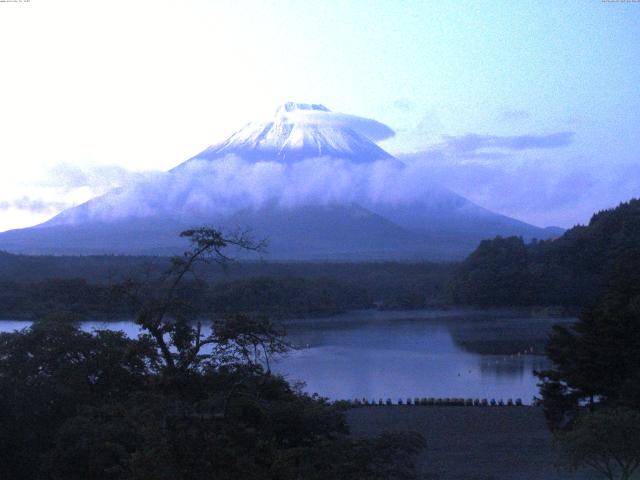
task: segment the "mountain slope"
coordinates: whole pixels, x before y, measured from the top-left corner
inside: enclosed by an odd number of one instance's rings
[[[129,254],[169,254],[179,252],[186,246],[177,236],[181,230],[207,224],[218,228],[251,230],[257,238],[266,238],[271,244],[267,258],[292,260],[353,259],[414,259],[449,260],[463,258],[483,239],[497,235],[520,235],[526,238],[547,238],[552,233],[511,218],[493,213],[430,181],[428,169],[413,171],[374,143],[393,134],[389,128],[373,120],[331,112],[323,105],[286,103],[267,121],[250,123],[220,144],[212,146],[169,171],[112,191],[65,211],[39,226],[0,233],[0,247],[13,252],[39,254],[87,254],[106,253]]]
[[[186,249],[187,243],[177,235],[183,230],[205,224],[230,230],[249,229],[254,237],[268,240],[266,257],[273,260],[351,260],[408,258],[418,259],[426,257],[441,260],[459,256],[473,247],[473,243],[451,244],[445,248],[435,239],[413,233],[376,214],[356,205],[334,205],[330,206],[305,206],[291,209],[269,206],[257,210],[245,209],[223,219],[214,219],[198,216],[188,218],[157,216],[142,218],[125,218],[109,221],[89,221],[78,224],[51,224],[27,229],[13,230],[0,234],[2,248],[15,253],[44,254],[50,253],[71,255],[91,254],[170,255]]]

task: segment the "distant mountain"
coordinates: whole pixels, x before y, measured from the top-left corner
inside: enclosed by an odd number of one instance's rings
[[[385,218],[357,205],[309,206],[287,209],[272,206],[256,210],[250,209],[241,210],[217,222],[200,216],[186,218],[153,216],[145,218],[125,218],[109,221],[93,221],[72,224],[66,223],[46,224],[28,229],[14,230],[0,234],[0,243],[7,251],[32,254],[91,255],[110,253],[136,255],[170,255],[183,251],[188,245],[179,236],[180,232],[196,225],[209,224],[225,226],[231,230],[250,228],[255,237],[268,239],[266,259],[289,260],[379,260],[392,259],[421,260],[427,258],[433,260],[448,260],[461,257],[476,245],[475,239],[437,234],[417,234],[401,227]]]
[[[389,128],[379,122],[329,111],[324,105],[287,103],[265,121],[250,123],[220,144],[214,145],[169,171],[138,183],[119,188],[66,211],[39,226],[0,233],[0,248],[19,253],[52,254],[169,254],[181,251],[186,245],[177,235],[183,229],[205,224],[221,228],[250,230],[255,236],[269,241],[267,258],[283,260],[328,260],[407,259],[448,260],[464,258],[482,239],[500,235],[518,235],[527,238],[546,238],[559,234],[484,209],[427,179],[417,181],[400,161],[379,147],[374,141],[394,134]]]

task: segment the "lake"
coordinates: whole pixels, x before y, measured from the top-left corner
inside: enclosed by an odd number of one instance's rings
[[[391,399],[395,402],[400,398],[430,397],[439,398],[521,399],[527,405],[538,395],[537,379],[532,372],[548,367],[548,362],[543,355],[545,342],[553,324],[574,322],[572,318],[534,317],[517,312],[502,310],[451,309],[446,310],[396,311],[356,311],[327,318],[286,321],[290,342],[299,348],[275,362],[273,369],[291,381],[305,381],[305,391],[334,399]],[[85,322],[82,327],[88,330],[103,328],[123,330],[130,335],[137,335],[138,327],[130,321],[115,322]],[[28,326],[30,321],[0,321],[0,331],[10,331]]]

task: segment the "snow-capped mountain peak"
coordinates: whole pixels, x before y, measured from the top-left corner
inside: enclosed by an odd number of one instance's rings
[[[373,140],[387,138],[395,134],[390,128],[379,122],[360,117],[332,112],[322,104],[315,104],[288,102],[277,108],[274,116],[264,121],[249,123],[221,143],[211,146],[188,161],[198,160],[213,160],[231,156],[236,156],[248,161],[276,161],[286,163],[291,163],[310,158],[323,157],[338,158],[360,163],[393,158],[391,155],[376,145]],[[184,163],[174,169],[179,170]]]

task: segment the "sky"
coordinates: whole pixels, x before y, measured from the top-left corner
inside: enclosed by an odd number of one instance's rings
[[[484,207],[539,225],[570,226],[588,221],[592,213],[640,194],[640,3],[592,0],[519,2],[507,1],[290,1],[120,0],[102,1],[32,0],[28,2],[0,2],[0,231],[36,224],[67,208],[152,171],[168,170],[256,118],[264,117],[285,101],[318,102],[335,111],[374,119],[390,127],[396,134],[379,145],[408,163],[419,163],[437,181]]]

